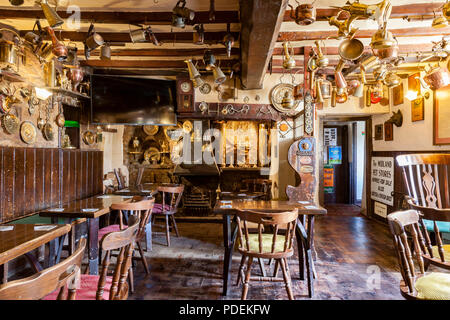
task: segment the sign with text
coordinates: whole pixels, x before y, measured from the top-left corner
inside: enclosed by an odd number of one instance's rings
[[[374,213],[382,217],[386,218],[388,212],[387,205],[384,204],[376,201],[374,203]]]
[[[394,185],[394,157],[372,157],[372,164],[371,187],[371,197],[373,200],[381,202],[388,205],[393,206],[393,198],[392,194]]]
[[[324,174],[323,178],[324,186],[324,192],[327,193],[334,193],[334,168],[331,166],[324,166]]]
[[[324,128],[324,146],[336,146],[337,144],[337,128]]]
[[[342,163],[342,148],[341,146],[337,146],[331,147],[331,145],[328,149],[329,153],[329,159],[328,163],[331,165],[343,164]]]

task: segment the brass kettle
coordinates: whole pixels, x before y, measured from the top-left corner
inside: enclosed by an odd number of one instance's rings
[[[296,65],[295,59],[293,57],[294,52],[292,47],[289,42],[283,42],[284,53],[283,62],[283,68],[288,69],[293,69]],[[289,46],[291,50],[291,54],[289,51],[288,45]]]
[[[294,99],[293,99],[288,91],[286,91],[284,96],[281,102],[282,107],[286,109],[292,109],[295,103]]]
[[[290,14],[290,16],[297,24],[302,25],[309,25],[316,21],[316,10],[313,5],[314,4],[301,4],[301,5],[296,1],[298,6],[294,11],[294,9],[292,5],[288,4],[288,5],[291,9]]]
[[[389,48],[396,45],[397,41],[396,40],[391,32],[387,30],[386,26],[386,22],[383,28],[379,29],[372,37],[370,45],[373,49],[382,49]]]
[[[437,90],[443,87],[450,85],[450,73],[446,67],[441,67],[439,65],[433,68],[430,66],[429,70],[425,70],[427,74],[423,78],[418,78],[424,88],[427,89]]]

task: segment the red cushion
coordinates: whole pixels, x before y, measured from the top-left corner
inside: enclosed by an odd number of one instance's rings
[[[81,274],[80,288],[76,292],[76,300],[96,300],[96,294],[98,286],[99,276],[97,275],[93,275]],[[109,293],[112,282],[112,277],[107,276],[103,295],[103,299],[108,300],[109,298]],[[43,300],[56,300],[58,296],[59,290],[55,290],[55,291],[45,297]]]
[[[155,203],[153,209],[152,208],[152,213],[156,213],[156,214],[164,212],[163,211],[163,205],[158,203]],[[166,212],[170,210],[170,206],[166,204],[164,207]]]
[[[100,241],[103,237],[106,234],[111,232],[115,232],[120,231],[120,225],[116,224],[112,225],[110,225],[106,227],[99,229],[98,234],[98,240]],[[127,228],[127,226],[124,226],[124,228]]]

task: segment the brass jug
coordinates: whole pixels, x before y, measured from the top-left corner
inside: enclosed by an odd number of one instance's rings
[[[296,65],[295,59],[293,57],[294,52],[292,47],[289,42],[283,42],[284,53],[283,62],[283,68],[288,69],[293,69]],[[291,52],[290,54],[288,46],[290,46]]]

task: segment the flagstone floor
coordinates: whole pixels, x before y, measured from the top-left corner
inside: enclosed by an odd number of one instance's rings
[[[403,299],[398,288],[400,276],[392,241],[387,225],[362,217],[338,216],[325,216],[316,219],[315,242],[317,258],[315,263],[318,277],[315,281],[315,299]],[[242,287],[235,285],[240,256],[237,250],[233,256],[232,279],[228,296],[222,297],[222,264],[223,258],[222,235],[222,225],[215,223],[179,223],[181,237],[171,236],[171,247],[166,247],[164,234],[154,235],[153,250],[146,253],[151,272],[147,276],[139,260],[135,269],[135,292],[128,299],[240,299]],[[283,283],[251,282],[247,299],[288,299]],[[298,280],[298,261],[293,256],[289,261],[295,299],[308,299],[306,281]],[[259,267],[255,264],[252,272],[256,274],[260,272]]]

